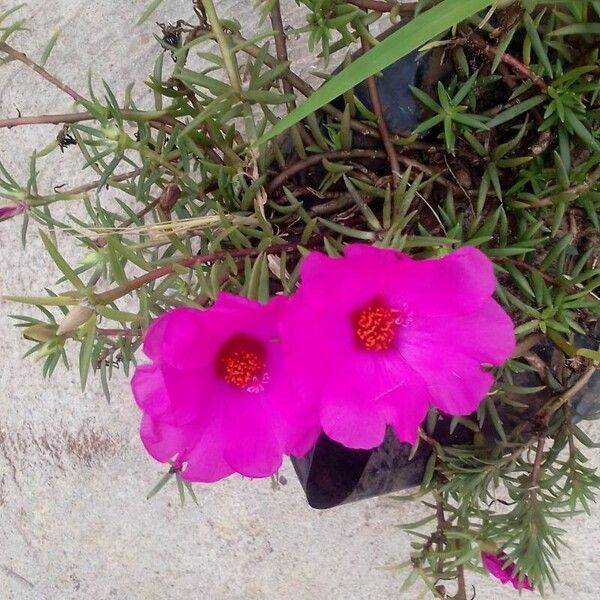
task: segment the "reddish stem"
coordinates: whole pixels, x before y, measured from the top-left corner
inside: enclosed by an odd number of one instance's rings
[[[16,60],[26,65],[40,75],[46,80],[56,87],[70,96],[75,101],[81,101],[86,99],[78,93],[49,72],[44,68],[27,57],[28,56],[5,43],[0,43],[0,52],[3,52],[8,55],[11,59]]]
[[[375,159],[387,158],[387,153],[381,150],[357,149],[352,150],[332,151],[308,156],[306,159],[298,160],[289,165],[265,186],[267,193],[272,193],[280,187],[290,178],[296,174],[310,167],[319,164],[324,158],[331,161],[340,160],[351,160],[356,158]],[[406,157],[398,153],[399,149],[396,153],[399,162],[405,166],[417,169],[430,177],[435,176],[437,182],[450,188],[457,193],[461,192],[460,187],[449,181],[437,171],[412,159]]]
[[[522,76],[531,80],[542,92],[547,93],[548,89],[548,86],[545,81],[528,67],[510,54],[504,53],[501,57],[501,62],[512,68],[516,72]],[[490,58],[495,58],[499,51],[497,47],[486,44],[483,50]]]
[[[385,121],[383,109],[375,77],[371,76],[367,78],[367,86],[373,110],[377,117],[377,125],[383,145],[389,161],[392,175],[393,187],[395,189],[399,183],[400,177],[400,167],[395,148],[391,140],[390,134]],[[367,53],[370,47],[368,41],[363,37],[361,37],[361,47],[363,54]]]
[[[543,93],[547,93],[548,87],[544,79],[536,74],[528,67],[516,58],[508,53],[503,53],[501,57],[501,62],[508,66],[514,71],[525,78],[531,80]],[[494,59],[499,54],[499,49],[495,46],[489,44],[481,37],[474,32],[470,31],[467,38],[467,43],[471,43],[481,50],[490,58]]]
[[[135,168],[137,169],[109,177],[105,184],[108,185],[128,180],[138,176],[141,172],[142,168]],[[87,192],[97,188],[100,180],[97,180],[71,189],[66,191],[62,191],[58,187],[54,190],[66,194],[78,194]]]
[[[88,112],[81,112],[77,113],[69,113],[49,115],[22,116],[5,119],[0,119],[0,128],[9,128],[26,125],[61,124],[74,123],[96,119],[97,117]],[[184,128],[184,124],[169,116],[154,116],[148,120],[149,124],[156,128],[172,127],[178,125]],[[152,113],[145,113],[142,111],[129,111],[125,110],[120,113],[125,120],[140,120]]]
[[[207,254],[181,258],[169,265],[151,271],[131,280],[124,284],[95,296],[95,303],[105,305],[118,299],[153,281],[174,273],[177,266],[190,267],[197,265],[220,261],[230,257],[234,259],[255,256],[262,254],[279,254],[285,252],[296,252],[300,246],[311,247],[319,244],[323,236],[317,236],[306,244],[292,243],[273,245],[264,249],[252,248],[237,250],[222,250]]]

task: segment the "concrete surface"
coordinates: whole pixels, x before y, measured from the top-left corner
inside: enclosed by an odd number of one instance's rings
[[[416,591],[398,594],[403,576],[377,568],[407,558],[409,538],[395,527],[423,513],[417,504],[399,504],[386,497],[325,512],[309,510],[288,463],[283,470],[289,484],[274,492],[267,481],[245,481],[238,477],[197,489],[201,507],[180,507],[174,486],[147,502],[145,496],[164,470],[145,455],[137,436],[139,416],[124,377],[116,378],[112,405],[106,404],[97,381],[82,395],[76,371],[59,370],[49,382],[42,379],[40,365],[32,358],[20,360],[27,347],[7,316],[19,308],[3,302],[0,315],[0,600],[140,599],[279,600],[379,600],[416,598]],[[149,71],[156,50],[153,21],[192,17],[187,0],[167,0],[156,17],[140,28],[132,26],[147,1],[86,0],[47,0],[31,3],[24,10],[32,33],[15,36],[12,43],[38,58],[52,30],[60,26],[64,33],[47,67],[76,88],[84,90],[88,68],[121,92],[129,80],[141,82]],[[553,598],[599,599],[600,567],[597,559],[600,521],[598,510],[590,520],[578,519],[568,525],[570,549],[565,549],[558,568],[562,581]],[[21,250],[17,223],[0,224],[0,293],[38,294],[56,277],[33,230],[26,250]],[[69,111],[69,99],[20,65],[11,65],[0,68],[0,115]],[[25,176],[29,153],[55,137],[58,128],[45,126],[0,131],[0,158],[12,172]],[[48,187],[81,182],[82,175],[66,154],[42,165],[41,182]],[[516,593],[487,578],[476,578],[479,600],[513,598]],[[220,0],[218,6],[247,24],[256,22],[252,1]],[[0,12],[17,5],[16,0],[1,0]]]

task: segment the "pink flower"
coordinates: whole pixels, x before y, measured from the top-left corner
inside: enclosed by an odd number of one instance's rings
[[[17,202],[19,203],[4,206],[0,206],[0,222],[6,220],[24,213],[27,209],[27,205],[22,202]]]
[[[278,339],[278,320],[287,299],[278,296],[265,305],[254,301],[221,292],[212,308],[203,311],[191,308],[180,308],[167,312],[153,322],[144,339],[144,351],[153,363],[137,367],[131,386],[137,402],[144,413],[141,426],[141,438],[148,451],[156,460],[182,466],[182,477],[190,481],[209,482],[216,481],[236,472],[249,477],[267,477],[280,467],[283,454],[304,455],[314,443],[319,433],[318,416],[315,407],[298,401],[284,373]]]
[[[483,564],[490,574],[497,578],[504,584],[510,582],[515,589],[523,589],[532,591],[533,587],[526,576],[519,585],[519,576],[515,569],[515,565],[504,552],[494,553],[483,552],[481,556]]]
[[[397,251],[355,244],[346,247],[344,258],[330,258],[316,251],[308,255],[301,266],[302,286],[289,302],[282,321],[282,344],[295,385],[304,398],[317,399],[320,404],[320,421],[327,436],[351,448],[374,448],[383,441],[386,426],[392,426],[400,440],[413,443],[430,404],[451,415],[466,415],[474,411],[493,383],[495,377],[481,368],[482,363],[500,365],[510,354],[515,344],[512,321],[491,297],[496,285],[492,264],[483,253],[472,247],[462,248],[441,259],[414,260]]]

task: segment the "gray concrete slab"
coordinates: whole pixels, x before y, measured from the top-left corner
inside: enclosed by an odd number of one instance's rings
[[[267,481],[247,481],[235,477],[215,485],[198,488],[200,506],[180,507],[174,487],[148,502],[144,497],[164,470],[145,455],[137,436],[139,413],[132,400],[125,376],[116,377],[112,405],[106,403],[97,381],[81,394],[77,372],[60,368],[49,382],[42,379],[40,365],[32,358],[20,360],[27,347],[7,316],[18,308],[5,302],[0,305],[0,600],[140,599],[205,598],[212,600],[413,599],[417,592],[399,593],[402,576],[377,569],[408,557],[408,537],[395,526],[424,514],[418,504],[400,504],[386,497],[325,512],[309,510],[289,464],[283,470],[289,484],[274,492]],[[148,1],[84,0],[48,0],[30,3],[24,10],[32,33],[15,36],[14,43],[33,56],[39,56],[51,32],[59,26],[64,32],[48,66],[76,89],[85,89],[88,68],[121,93],[128,81],[136,81],[141,103],[147,95],[141,84],[151,67],[156,48],[152,37],[154,21],[192,17],[187,0],[166,0],[156,18],[138,29],[132,25]],[[570,549],[565,549],[558,569],[563,581],[553,596],[592,600],[600,597],[598,551],[600,521],[598,511],[589,519],[580,518],[568,524]],[[18,227],[5,222],[0,225],[0,294],[19,293],[35,295],[58,276],[44,255],[40,241],[32,230],[26,250],[21,249]],[[0,115],[69,111],[70,100],[19,64],[0,68]],[[56,135],[57,127],[45,126],[0,131],[0,158],[12,172],[25,176],[31,151],[44,145]],[[41,183],[49,188],[64,183],[72,186],[84,178],[67,153],[42,166]],[[222,0],[217,4],[227,14],[235,15],[253,32],[257,20],[252,1]],[[478,578],[478,599],[490,600],[515,597],[515,593],[488,579]],[[17,5],[16,0],[1,0],[0,12]],[[78,248],[67,250],[73,260],[81,255]]]

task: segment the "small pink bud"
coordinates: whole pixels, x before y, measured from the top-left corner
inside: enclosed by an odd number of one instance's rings
[[[533,587],[527,576],[520,580],[518,573],[515,572],[515,566],[504,552],[493,553],[487,552],[482,552],[482,561],[484,566],[488,571],[492,575],[498,579],[504,584],[509,582],[516,589],[522,589],[532,591]]]
[[[27,205],[22,202],[17,202],[19,203],[4,206],[0,206],[0,222],[6,220],[24,213],[27,209]]]

